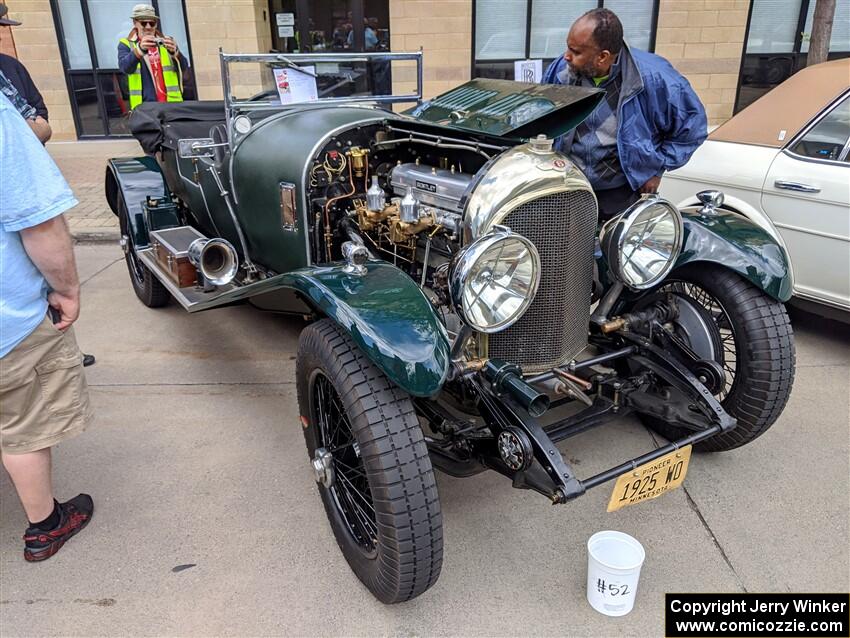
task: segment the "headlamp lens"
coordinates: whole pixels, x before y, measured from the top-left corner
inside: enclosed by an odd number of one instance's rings
[[[654,286],[669,273],[680,253],[683,233],[682,216],[673,205],[662,199],[641,201],[633,206],[619,217],[612,220],[603,228],[601,241],[606,250],[608,260],[616,277],[629,287],[638,290]]]
[[[485,236],[469,245],[452,270],[452,288],[456,306],[467,323],[478,332],[492,333],[505,329],[518,320],[527,309],[535,295],[540,277],[540,258],[534,245],[526,238],[510,233],[500,232]]]

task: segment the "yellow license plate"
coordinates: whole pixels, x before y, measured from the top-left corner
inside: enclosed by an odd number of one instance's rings
[[[659,497],[682,484],[685,478],[693,446],[689,445],[680,449],[676,450],[621,475],[617,480],[607,507],[607,512],[614,512],[624,507]]]

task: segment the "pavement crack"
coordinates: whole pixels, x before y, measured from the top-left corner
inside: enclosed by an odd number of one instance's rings
[[[688,504],[690,508],[696,515],[711,539],[726,564],[732,573],[738,585],[744,593],[749,593],[747,588],[720,542],[702,513],[698,505],[691,495],[686,486],[682,483],[681,487],[684,492]],[[655,447],[658,448],[659,444],[653,432],[647,428],[647,432],[649,433]]]
[[[81,288],[87,283],[100,274],[117,263],[123,259],[123,257],[119,257],[114,260],[105,266],[100,269],[80,283]]]
[[[690,507],[695,513],[708,533],[712,541],[716,547],[735,578],[739,586],[745,593],[749,593],[747,588],[741,578],[713,531],[686,487],[682,485],[688,503]]]

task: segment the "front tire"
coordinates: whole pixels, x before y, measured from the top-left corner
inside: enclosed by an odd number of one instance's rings
[[[791,325],[784,305],[768,296],[762,291],[735,273],[721,267],[702,264],[689,266],[673,272],[658,290],[683,296],[696,305],[709,317],[710,340],[720,345],[720,349],[713,358],[724,367],[725,382],[716,396],[726,411],[739,422],[732,431],[719,434],[696,445],[695,449],[702,451],[725,451],[745,445],[764,433],[777,419],[787,403],[793,384],[795,369],[795,349]],[[641,415],[642,421],[669,440],[687,436],[691,431],[650,415]]]
[[[332,529],[345,558],[356,575],[379,601],[390,604],[409,600],[421,594],[435,583],[441,570],[443,540],[440,504],[433,471],[421,428],[409,397],[390,383],[383,373],[362,353],[343,330],[328,318],[307,327],[300,336],[296,368],[298,398],[306,445],[311,461],[323,456],[328,469],[318,487]]]

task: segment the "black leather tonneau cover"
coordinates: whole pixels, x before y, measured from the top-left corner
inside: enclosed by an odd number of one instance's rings
[[[129,119],[130,131],[138,141],[146,153],[153,154],[165,148],[176,150],[178,139],[208,137],[210,129],[216,124],[225,122],[224,101],[186,101],[175,103],[144,102],[133,110]]]

